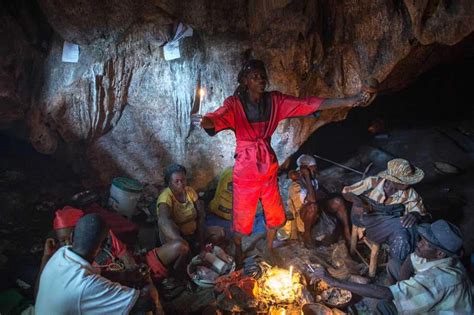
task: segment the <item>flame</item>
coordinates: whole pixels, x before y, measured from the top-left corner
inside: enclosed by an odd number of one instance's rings
[[[201,98],[201,99],[205,96],[206,92],[207,91],[203,88],[199,88],[198,93]]]
[[[302,285],[300,283],[300,273],[293,273],[293,269],[291,266],[289,270],[274,267],[267,270],[263,276],[259,280],[259,299],[263,302],[267,302],[268,304],[277,303],[293,303],[301,294]]]

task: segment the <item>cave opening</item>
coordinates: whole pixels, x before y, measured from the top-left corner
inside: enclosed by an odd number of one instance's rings
[[[320,128],[311,135],[295,154],[296,157],[303,152],[320,155],[336,161],[343,161],[349,159],[361,145],[365,145],[382,133],[378,138],[385,138],[391,130],[398,129],[407,130],[421,128],[435,128],[445,126],[457,127],[462,123],[469,123],[474,114],[472,106],[470,77],[474,67],[474,59],[469,58],[446,64],[440,65],[423,74],[403,90],[387,95],[380,95],[371,106],[352,110],[344,121],[329,124]],[[367,129],[375,123],[379,130],[371,132]],[[321,161],[321,168],[329,166],[326,161]]]
[[[302,153],[315,154],[342,164],[349,161],[349,165],[361,171],[371,162],[375,162],[367,174],[373,176],[385,168],[384,161],[371,160],[364,148],[379,149],[393,158],[399,157],[408,159],[425,171],[425,179],[415,186],[431,209],[433,218],[445,218],[464,227],[466,252],[471,251],[474,246],[474,239],[466,228],[474,223],[471,219],[472,203],[471,197],[474,190],[472,179],[474,175],[474,163],[473,159],[474,147],[473,137],[474,131],[474,111],[472,104],[470,77],[474,67],[474,60],[469,58],[451,63],[440,65],[422,75],[405,89],[389,95],[380,95],[370,107],[352,110],[344,121],[328,124],[315,131],[294,155],[289,164],[291,168],[295,167],[295,159]],[[334,168],[334,164],[318,159],[318,164],[321,169]],[[442,169],[443,164],[438,163],[446,163],[457,168],[450,171]],[[339,183],[338,188],[351,181]],[[354,175],[350,170],[344,173]]]

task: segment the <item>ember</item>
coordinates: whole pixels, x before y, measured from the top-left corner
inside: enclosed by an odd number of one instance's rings
[[[274,267],[266,270],[263,276],[258,281],[258,289],[259,287],[258,298],[260,303],[268,305],[283,304],[281,303],[290,304],[301,298],[303,285],[300,282],[300,274],[292,271],[292,267],[288,270]]]

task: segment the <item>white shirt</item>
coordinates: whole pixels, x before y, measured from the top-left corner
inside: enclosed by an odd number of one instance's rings
[[[95,269],[84,259],[72,251],[70,247],[66,246],[61,248],[50,258],[43,271],[40,278],[39,290],[36,302],[35,311],[35,315],[70,314],[128,314],[135,303],[139,295],[139,291],[110,281],[96,273]]]

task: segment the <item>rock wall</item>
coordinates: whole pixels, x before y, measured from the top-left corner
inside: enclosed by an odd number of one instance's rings
[[[202,101],[201,112],[205,113],[216,109],[235,89],[236,75],[243,61],[250,56],[265,60],[270,76],[270,88],[300,96],[340,97],[357,93],[364,78],[373,77],[379,80],[383,91],[401,89],[427,69],[456,55],[473,56],[472,36],[468,36],[473,30],[474,2],[467,0],[452,1],[428,0],[421,1],[347,0],[342,1],[308,0],[301,1],[281,0],[220,1],[216,0],[164,1],[122,1],[116,0],[92,1],[38,0],[40,12],[12,4],[16,11],[44,15],[55,34],[47,37],[48,53],[42,53],[28,37],[17,30],[23,18],[7,12],[0,19],[7,28],[0,36],[4,53],[0,60],[0,126],[7,126],[13,121],[24,120],[28,123],[31,143],[40,152],[50,154],[64,152],[73,163],[76,172],[91,185],[108,183],[113,176],[122,175],[133,177],[145,183],[162,183],[162,168],[171,162],[179,162],[189,167],[195,188],[203,188],[226,166],[232,165],[235,140],[231,132],[223,132],[212,139],[201,130],[191,127],[190,114],[197,101],[197,86],[203,86],[207,92]],[[315,129],[329,122],[345,118],[347,110],[324,112],[320,119],[291,119],[281,123],[272,141],[280,162],[285,161]],[[194,35],[181,41],[181,59],[165,61],[161,47],[172,37],[178,22],[188,23],[194,30]],[[61,63],[62,46],[64,39],[80,45],[79,63]]]

